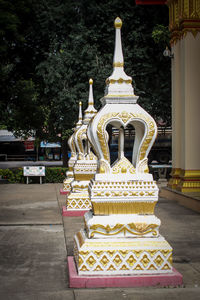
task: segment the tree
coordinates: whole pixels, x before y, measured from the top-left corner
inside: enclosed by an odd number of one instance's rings
[[[17,3],[12,10],[16,20],[17,38],[17,48],[15,45],[11,54],[7,56],[2,67],[4,73],[2,86],[7,86],[4,95],[2,105],[8,114],[4,120],[12,129],[26,131],[28,127],[34,129],[38,138],[57,141],[61,141],[65,144],[68,136],[77,121],[78,109],[78,103],[81,99],[84,110],[87,104],[88,94],[88,79],[93,77],[94,83],[95,108],[100,108],[99,99],[104,96],[105,80],[112,72],[112,63],[114,47],[114,32],[113,21],[118,16],[123,20],[122,37],[126,73],[133,77],[135,92],[140,97],[138,102],[155,118],[161,118],[170,124],[171,109],[170,100],[170,61],[163,57],[164,43],[155,43],[156,38],[152,34],[157,24],[166,27],[168,23],[168,9],[164,6],[136,6],[132,0],[123,1],[115,0],[104,0],[100,1],[92,0],[63,1],[43,0],[26,1],[28,9],[24,10],[24,0],[17,0],[21,5],[23,14],[18,12]],[[9,39],[11,45],[16,38],[14,34]],[[35,106],[34,115],[30,115]],[[26,25],[26,30],[21,29]],[[8,27],[4,32],[9,32]],[[14,2],[8,0],[9,4]]]

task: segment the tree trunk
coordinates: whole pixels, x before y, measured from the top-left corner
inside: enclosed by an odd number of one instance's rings
[[[68,165],[68,146],[67,139],[63,139],[65,140],[62,140],[62,153],[63,167],[67,167]]]

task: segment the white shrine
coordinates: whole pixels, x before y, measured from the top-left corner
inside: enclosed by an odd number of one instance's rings
[[[67,176],[63,182],[63,192],[70,192],[71,190],[71,183],[74,179],[74,171],[73,171],[75,163],[77,160],[77,152],[74,139],[75,134],[77,130],[81,127],[82,123],[82,102],[79,102],[79,118],[73,133],[69,138],[68,140],[68,144],[71,151],[71,156],[69,160],[68,161],[68,171],[66,172],[66,176]]]
[[[96,176],[89,183],[89,193],[92,206],[92,211],[87,212],[84,216],[85,228],[75,235],[74,256],[79,275],[108,275],[161,274],[172,273],[172,248],[159,232],[160,221],[154,214],[154,209],[158,199],[158,188],[148,169],[148,154],[156,138],[157,128],[155,121],[144,109],[137,104],[138,97],[134,95],[134,90],[132,84],[132,78],[126,75],[124,71],[124,62],[121,41],[121,30],[122,22],[120,18],[115,19],[115,46],[113,66],[113,73],[106,81],[106,87],[105,96],[101,99],[102,107],[89,124],[87,132],[90,141],[99,159]],[[109,137],[106,128],[109,123],[119,130],[119,144],[118,159],[111,166],[108,142]],[[133,148],[132,163],[124,156],[124,129],[128,125],[132,125],[135,129],[135,139]]]
[[[97,159],[91,149],[91,146],[88,139],[86,134],[89,122],[95,116],[97,112],[94,107],[93,88],[93,81],[91,78],[89,81],[89,89],[88,106],[84,113],[83,123],[74,134],[74,140],[76,147],[78,151],[77,155],[77,159],[74,165],[73,169],[74,175],[74,179],[71,183],[71,191],[67,198],[67,203],[66,207],[68,212],[71,211],[87,211],[91,209],[91,202],[89,197],[88,188],[90,181],[94,176],[96,172],[97,168]]]

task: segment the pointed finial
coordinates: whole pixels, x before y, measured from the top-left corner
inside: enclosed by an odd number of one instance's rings
[[[96,115],[97,112],[95,108],[94,107],[93,89],[93,79],[90,78],[89,83],[89,93],[88,102],[88,106],[84,113],[84,119],[83,123],[86,124],[88,124],[91,118],[95,115]]]
[[[122,20],[118,17],[117,17],[114,22],[115,29],[116,28],[121,28],[122,26]]]
[[[93,81],[90,77],[89,84],[89,95],[88,102],[88,106],[91,105],[95,104],[94,103],[93,94]]]
[[[79,105],[79,120],[82,120],[82,102],[80,100]]]
[[[79,118],[77,123],[76,124],[76,128],[79,128],[82,124],[82,103],[80,100],[79,105]]]
[[[124,61],[122,49],[121,36],[121,30],[120,30],[122,26],[122,22],[120,18],[118,16],[115,20],[114,24],[115,26],[115,48],[114,52],[113,67],[123,67],[124,65]]]
[[[127,76],[124,70],[124,60],[122,48],[121,35],[122,20],[118,17],[117,17],[114,22],[115,30],[115,45],[113,63],[113,72],[110,77],[106,78],[106,83],[105,96],[110,97],[128,97],[133,97],[134,95],[134,91],[132,85],[132,78],[129,76]]]

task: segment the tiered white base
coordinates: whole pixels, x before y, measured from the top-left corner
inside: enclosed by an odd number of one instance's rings
[[[172,273],[172,248],[162,236],[155,238],[116,238],[88,239],[85,232],[82,230],[75,235],[74,255],[79,275],[122,275],[145,274],[149,274]]]
[[[87,211],[91,209],[92,207],[88,192],[85,191],[81,193],[75,192],[71,192],[67,198],[67,209],[68,211],[73,210],[85,210]]]
[[[91,211],[84,215],[85,227],[87,234],[88,238],[109,238],[113,237],[117,238],[126,237],[159,237],[159,227],[161,222],[156,216],[152,215],[121,215],[99,216],[94,216]]]

